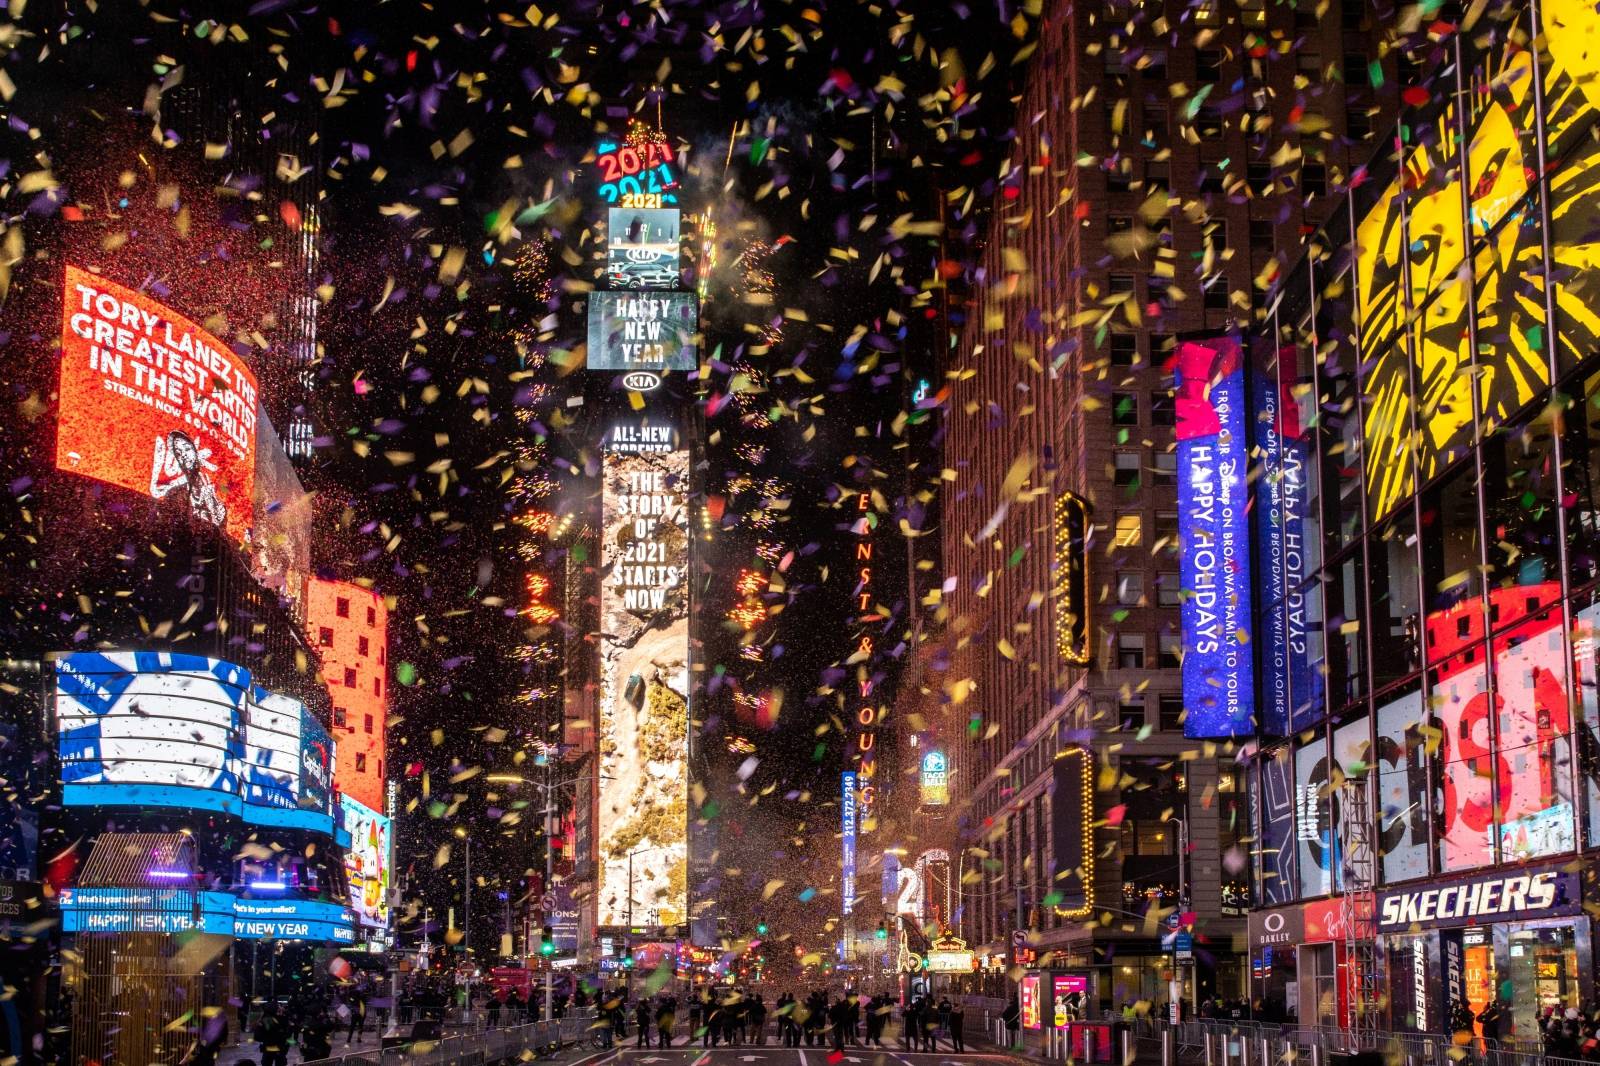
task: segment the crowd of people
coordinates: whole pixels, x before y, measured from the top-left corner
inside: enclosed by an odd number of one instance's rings
[[[801,997],[785,991],[769,1007],[762,993],[743,988],[703,989],[682,998],[671,993],[642,997],[630,1004],[626,990],[619,987],[601,993],[597,999],[596,1030],[603,1046],[614,1046],[630,1039],[630,1019],[636,1048],[673,1047],[680,1018],[686,1022],[682,1044],[698,1042],[704,1048],[765,1045],[772,1022],[771,1038],[782,1047],[830,1047],[840,1051],[848,1047],[884,1047],[884,1037],[896,1012],[896,999],[884,993],[866,996],[851,990],[837,995],[821,989]],[[900,1010],[900,1045],[912,1051],[939,1049],[941,1039],[950,1051],[964,1052],[964,1010],[958,1002],[918,995]]]

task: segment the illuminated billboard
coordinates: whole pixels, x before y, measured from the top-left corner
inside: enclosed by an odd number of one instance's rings
[[[689,370],[697,363],[697,297],[687,292],[618,292],[598,291],[590,294],[588,309],[588,367],[592,370],[634,371]]]
[[[947,756],[942,752],[937,750],[928,752],[922,757],[920,773],[920,801],[923,806],[943,806],[949,803],[948,768]]]
[[[392,873],[392,824],[390,819],[348,796],[341,798],[341,822],[351,838],[344,861],[349,882],[351,907],[360,925],[371,928],[386,928],[390,922],[389,895]]]
[[[299,701],[254,686],[248,669],[221,660],[175,653],[137,652],[73,652],[55,658],[58,751],[65,806],[109,805],[187,808],[220,811],[259,824],[333,831],[331,807],[332,749],[326,733]]]
[[[853,913],[856,891],[858,828],[858,778],[854,771],[846,771],[841,774],[841,905],[842,913],[846,915]]]
[[[631,450],[630,442],[646,447],[656,435],[671,440],[669,429],[640,423],[608,433],[602,462],[600,759],[597,833],[601,879],[598,902],[599,925],[670,926],[687,921],[687,887],[689,667],[688,578],[689,527],[687,499],[689,458],[687,450]]]
[[[1245,377],[1241,346],[1235,335],[1181,342],[1177,349],[1176,418],[1179,529],[1183,599],[1180,609],[1183,651],[1182,672],[1186,738],[1219,738],[1250,734],[1254,727],[1252,605],[1248,511]]]
[[[356,939],[349,909],[322,901],[298,899],[268,900],[239,898],[225,891],[110,887],[69,887],[60,888],[59,900],[64,933],[180,933],[201,932],[247,939],[304,940],[348,944]]]
[[[595,167],[599,179],[598,193],[604,201],[622,208],[661,208],[676,204],[679,183],[677,154],[666,140],[640,130],[638,135],[629,137],[625,143],[614,140],[602,141],[597,148]]]
[[[611,208],[608,213],[607,246],[607,282],[612,289],[674,289],[680,281],[680,213],[676,208],[638,209]]]
[[[1092,639],[1090,625],[1090,596],[1088,570],[1088,534],[1090,526],[1090,507],[1084,499],[1070,492],[1063,492],[1055,501],[1054,526],[1054,543],[1057,649],[1061,660],[1075,666],[1087,666],[1092,660]]]
[[[387,608],[384,598],[370,589],[353,583],[314,578],[307,583],[305,619],[308,639],[317,648],[333,709],[333,734],[338,753],[336,784],[339,791],[373,810],[385,809],[385,768],[388,692],[387,665]]]
[[[256,378],[227,344],[153,299],[68,265],[64,283],[56,454],[56,467],[140,493],[222,530],[243,544],[252,521],[258,403]]]

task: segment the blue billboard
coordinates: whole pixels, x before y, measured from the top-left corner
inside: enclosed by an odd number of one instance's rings
[[[197,892],[172,888],[89,888],[63,887],[59,895],[64,933],[120,932],[176,933],[203,932],[245,939],[305,940],[341,944],[355,942],[353,917],[348,908],[322,901],[298,899],[268,900],[239,898],[228,892],[206,890]]]
[[[332,805],[333,742],[299,700],[256,687],[247,668],[217,659],[175,652],[71,652],[55,658],[55,706],[63,800],[66,806],[138,806],[217,811],[260,825],[299,828],[338,836]]]
[[[856,892],[858,813],[858,778],[854,771],[846,771],[841,774],[841,892],[842,912],[845,916],[853,913]]]
[[[1251,563],[1248,502],[1245,368],[1239,338],[1226,336],[1180,342],[1177,349],[1176,412],[1179,529],[1183,599],[1180,609],[1183,651],[1182,674],[1186,737],[1198,739],[1249,735],[1254,729]]]

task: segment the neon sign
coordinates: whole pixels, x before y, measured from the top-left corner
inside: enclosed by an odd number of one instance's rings
[[[598,193],[607,202],[625,208],[658,208],[679,203],[676,191],[680,183],[676,171],[677,156],[666,140],[642,140],[637,143],[602,142],[597,148],[596,167],[600,181]]]

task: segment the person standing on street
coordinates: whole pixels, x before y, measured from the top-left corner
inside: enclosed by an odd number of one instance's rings
[[[957,1053],[965,1053],[963,1032],[964,1020],[964,1010],[962,1004],[958,1001],[951,1006],[948,1024],[952,1050]]]
[[[255,1027],[253,1035],[258,1044],[261,1055],[261,1066],[287,1066],[287,1060],[289,1040],[289,1030],[280,1017],[278,1007],[274,1002],[267,1005]]]
[[[676,1001],[674,997],[668,996],[662,999],[655,1012],[655,1021],[658,1039],[658,1046],[663,1049],[670,1048],[672,1041],[672,1032],[675,1025]]]
[[[650,1002],[648,998],[640,998],[635,1007],[635,1021],[638,1031],[636,1047],[641,1048],[652,1048],[651,1033],[653,1020]]]

